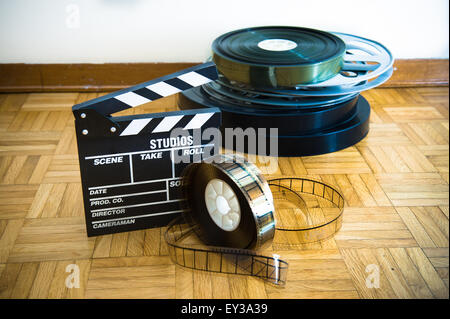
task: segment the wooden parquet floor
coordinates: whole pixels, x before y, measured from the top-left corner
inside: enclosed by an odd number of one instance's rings
[[[342,229],[335,237],[324,242],[284,249],[278,253],[290,263],[287,286],[278,288],[251,277],[205,273],[181,268],[172,264],[167,254],[167,248],[162,238],[163,228],[87,238],[85,229],[76,142],[71,105],[97,97],[96,93],[0,94],[0,298],[449,298],[449,100],[447,87],[431,88],[374,89],[363,94],[372,105],[370,134],[357,145],[335,153],[320,156],[297,158],[280,158],[277,175],[308,176],[332,183],[341,189],[346,199],[346,205]],[[175,110],[175,99],[170,97],[123,113],[128,114]],[[65,283],[69,274],[67,266],[75,263],[79,268],[80,287],[67,288]],[[373,272],[373,267],[379,270],[379,288],[366,284]]]

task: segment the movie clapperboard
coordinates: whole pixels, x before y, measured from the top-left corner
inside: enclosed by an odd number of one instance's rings
[[[198,86],[216,79],[218,75],[214,64],[210,62],[122,90],[73,106],[78,147],[87,232],[88,236],[92,236],[164,226],[181,213],[180,203],[182,199],[180,190],[182,170],[187,166],[186,157],[193,161],[204,153],[212,155],[217,152],[211,136],[203,140],[202,132],[208,128],[219,128],[221,121],[220,110],[215,108],[114,117],[111,114],[130,108]],[[173,134],[175,129],[184,133],[174,138]],[[180,162],[182,154],[185,161]]]

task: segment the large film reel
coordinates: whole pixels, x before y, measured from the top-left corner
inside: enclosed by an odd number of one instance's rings
[[[264,109],[252,107],[245,104],[241,105],[215,99],[204,91],[203,88],[195,88],[181,94],[178,101],[179,107],[185,109],[207,107],[219,107],[222,112],[222,123],[221,130],[225,139],[225,129],[238,127],[243,129],[254,128],[256,133],[260,129],[265,129],[266,135],[256,135],[255,145],[259,145],[259,140],[264,138],[266,145],[266,150],[270,149],[271,142],[278,143],[278,156],[306,156],[326,153],[338,150],[355,144],[367,135],[369,128],[369,122],[370,108],[368,102],[361,96],[354,96],[348,101],[329,106],[294,110],[280,110],[280,108]],[[278,128],[278,136],[270,136],[270,128]],[[246,147],[245,152],[249,152],[250,148]]]
[[[222,78],[222,81],[211,82],[201,88],[209,94],[209,95],[215,97],[219,100],[223,100],[227,103],[233,103],[242,106],[243,103],[248,107],[264,108],[264,106],[272,110],[276,107],[283,110],[294,109],[302,109],[324,107],[333,105],[347,101],[355,97],[358,93],[341,95],[317,97],[298,96],[291,94],[287,94],[283,95],[279,93],[256,91],[249,89],[245,89],[237,88],[227,83]]]
[[[345,44],[339,37],[327,32],[307,28],[279,26],[242,29],[234,31],[222,35],[215,40],[212,45],[213,54],[212,59],[216,63],[218,71],[230,80],[243,83],[253,87],[292,87],[299,84],[320,82],[328,79],[339,73],[343,64],[343,58],[345,51]]]
[[[346,53],[344,57],[344,63],[340,73],[329,79],[320,83],[297,85],[293,88],[279,88],[275,91],[271,88],[263,88],[262,91],[272,92],[276,94],[300,97],[325,97],[345,95],[358,93],[379,86],[388,80],[392,76],[394,59],[391,53],[385,46],[375,41],[352,35],[334,32],[334,34],[342,39],[346,45]]]

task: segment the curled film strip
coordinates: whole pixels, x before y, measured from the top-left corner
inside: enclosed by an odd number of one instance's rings
[[[269,180],[268,182],[276,205],[275,216],[277,226],[273,242],[273,246],[277,248],[296,246],[325,240],[333,236],[341,227],[345,200],[340,192],[333,187],[323,182],[305,178],[293,177],[282,177]]]
[[[322,182],[301,178],[277,178],[267,182],[256,167],[242,158],[228,155],[217,155],[205,162],[191,164],[185,172],[183,189],[186,200],[184,218],[175,219],[167,228],[165,238],[169,248],[169,255],[174,263],[187,268],[222,273],[248,275],[258,277],[276,285],[284,285],[286,282],[288,263],[275,254],[269,257],[256,251],[264,249],[274,241],[286,239],[286,233],[295,235],[295,240],[288,240],[287,245],[308,243],[328,238],[340,228],[344,203],[342,195],[334,188]],[[317,218],[304,217],[310,213],[316,213],[319,208],[322,214]],[[279,203],[280,213],[275,213],[274,202]]]

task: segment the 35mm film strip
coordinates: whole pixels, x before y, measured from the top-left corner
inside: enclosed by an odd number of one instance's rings
[[[345,203],[343,195],[334,187],[324,182],[306,178],[294,177],[282,177],[271,179],[268,181],[274,200],[276,208],[275,212],[276,226],[276,230],[272,246],[280,248],[307,244],[325,240],[331,237],[341,228],[344,208]]]
[[[245,275],[258,277],[268,282],[278,285],[282,285],[286,284],[288,266],[287,262],[278,258],[277,255],[273,256],[266,256],[259,254],[254,250],[236,249],[223,247],[207,246],[198,241],[194,233],[198,232],[194,226],[183,223],[179,220],[170,224],[167,229],[165,235],[165,239],[168,245],[171,259],[175,264],[191,269],[219,273]]]

